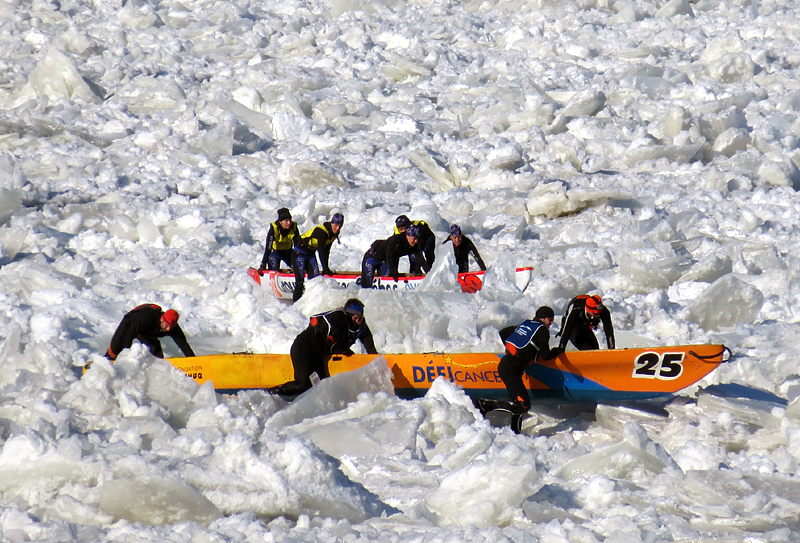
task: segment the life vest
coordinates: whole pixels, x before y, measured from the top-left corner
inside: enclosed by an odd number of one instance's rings
[[[545,325],[537,320],[526,320],[517,326],[513,333],[506,339],[505,348],[510,354],[514,355],[519,351],[523,349],[529,345],[533,345],[538,351],[538,347],[533,343],[533,337],[540,327]]]
[[[296,223],[293,223],[289,230],[284,232],[277,221],[272,224],[274,235],[272,246],[272,249],[280,251],[288,250],[292,248],[295,236],[299,234]]]
[[[331,245],[336,237],[323,225],[319,225],[302,234],[301,238],[305,246],[312,250],[318,250],[322,248],[318,246],[319,242],[318,238],[314,237],[314,232],[321,228],[325,233],[327,237],[326,245]]]
[[[331,346],[336,344],[336,340],[333,336],[332,326],[328,316],[336,311],[342,311],[340,310],[335,310],[313,315],[310,319],[310,325],[317,330],[321,330],[330,342]]]
[[[423,226],[426,226],[426,222],[424,220],[421,220],[417,221],[411,221],[411,224],[414,225],[419,226],[421,231]],[[397,234],[401,233],[397,226],[395,226],[394,229],[394,233]]]

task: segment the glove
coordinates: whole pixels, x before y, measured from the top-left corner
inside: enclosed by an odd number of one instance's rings
[[[554,358],[564,353],[565,349],[559,346],[552,349],[551,350],[552,357]]]

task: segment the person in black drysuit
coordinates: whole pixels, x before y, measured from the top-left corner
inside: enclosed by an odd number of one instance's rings
[[[186,357],[194,357],[195,354],[187,342],[185,334],[177,323],[179,315],[173,308],[163,312],[161,307],[155,304],[143,304],[136,307],[125,315],[113,335],[105,356],[113,362],[124,348],[130,348],[134,339],[138,340],[148,346],[151,353],[156,357],[164,358],[162,347],[159,338],[170,336]]]
[[[294,380],[268,389],[269,393],[291,396],[299,394],[312,387],[311,376],[315,372],[321,379],[329,376],[327,364],[333,354],[341,354],[349,357],[354,354],[351,348],[357,339],[361,341],[368,354],[377,354],[371,331],[363,317],[364,305],[359,299],[348,299],[343,308],[312,316],[308,327],[295,338],[290,351],[294,372]]]
[[[505,354],[498,364],[498,373],[505,385],[511,401],[507,402],[493,400],[479,399],[474,402],[484,416],[489,411],[498,410],[512,413],[511,428],[516,433],[521,433],[521,423],[531,406],[531,399],[522,379],[526,366],[539,360],[550,360],[562,353],[563,349],[549,347],[549,329],[554,319],[554,312],[549,306],[542,306],[537,309],[534,319],[524,321],[518,325],[504,328],[499,333],[505,347]]]
[[[361,284],[362,288],[372,288],[373,279],[376,275],[381,276],[390,275],[396,283],[399,278],[399,261],[402,256],[415,255],[419,266],[426,273],[430,270],[430,266],[422,252],[419,245],[420,235],[418,226],[412,225],[402,233],[398,233],[384,240],[376,240],[368,251],[366,251],[362,260],[362,269]]]
[[[289,209],[285,208],[278,209],[278,216],[277,221],[271,224],[267,236],[265,246],[265,251],[258,271],[261,273],[266,269],[278,271],[281,261],[285,262],[290,268],[292,265],[292,257],[294,240],[301,237],[297,225],[292,219]]]
[[[603,304],[600,296],[581,295],[572,299],[568,304],[562,319],[561,328],[557,336],[561,336],[559,347],[565,349],[568,343],[572,342],[578,350],[594,350],[599,349],[599,344],[594,331],[601,322],[607,342],[608,349],[615,349],[615,337],[610,312]]]
[[[419,248],[425,259],[424,262],[417,257],[417,253],[408,253],[410,269],[410,273],[415,274],[421,274],[423,269],[423,264],[427,264],[428,268],[427,272],[432,266],[435,259],[435,235],[424,220],[412,221],[405,215],[401,215],[396,218],[394,232],[395,234],[404,233],[410,226],[416,226],[419,232],[418,241]]]
[[[456,262],[458,266],[458,273],[469,273],[469,255],[471,254],[478,265],[481,271],[485,271],[486,267],[478,252],[477,248],[471,240],[467,236],[463,235],[460,226],[455,224],[450,227],[450,236],[444,241],[442,245],[452,242]]]
[[[505,354],[501,359],[498,365],[498,372],[508,391],[510,399],[526,411],[530,409],[531,401],[527,390],[522,381],[522,376],[526,366],[539,360],[549,360],[564,352],[562,348],[549,348],[550,335],[548,330],[554,319],[554,312],[549,306],[543,306],[537,309],[534,319],[525,321],[514,327],[508,327],[501,330],[500,334],[505,346]]]
[[[331,245],[334,241],[339,239],[339,234],[344,222],[344,216],[340,213],[335,213],[329,221],[317,226],[306,232],[301,236],[295,238],[292,259],[292,266],[295,277],[295,288],[293,294],[293,302],[299,300],[303,296],[305,273],[311,279],[320,273],[320,267],[317,261],[318,252],[323,275],[334,275],[329,266],[329,258]]]

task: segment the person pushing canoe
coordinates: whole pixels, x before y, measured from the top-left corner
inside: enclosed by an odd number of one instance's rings
[[[372,288],[373,278],[377,275],[390,275],[396,283],[399,278],[399,261],[402,256],[415,256],[415,261],[425,273],[430,272],[430,265],[427,261],[419,245],[420,237],[420,229],[415,225],[411,225],[402,232],[393,235],[387,239],[374,241],[369,250],[365,252],[362,262],[362,269],[361,284],[362,288]]]
[[[186,357],[194,357],[195,354],[189,345],[184,333],[177,323],[179,315],[173,308],[163,311],[161,307],[155,304],[143,304],[136,307],[125,315],[115,332],[105,355],[108,359],[114,361],[122,350],[131,347],[133,340],[137,339],[148,347],[152,355],[159,358],[164,358],[162,347],[159,338],[170,336]]]
[[[294,303],[302,297],[304,290],[304,282],[306,271],[309,279],[317,276],[320,272],[320,264],[322,268],[322,275],[334,275],[329,266],[329,260],[330,250],[333,242],[339,239],[339,234],[344,222],[344,215],[336,212],[329,221],[315,227],[298,237],[294,238],[294,245],[292,257],[292,266],[295,276],[295,286],[293,294]],[[320,263],[317,262],[317,252],[319,256]]]
[[[572,299],[568,304],[562,319],[561,328],[557,336],[561,337],[559,347],[565,350],[569,341],[579,350],[594,350],[599,349],[599,343],[593,331],[602,323],[608,349],[615,349],[615,337],[610,312],[603,304],[600,296],[579,295]]]
[[[549,345],[550,334],[548,330],[554,320],[554,312],[548,305],[537,308],[534,319],[524,321],[518,325],[504,328],[499,332],[505,347],[505,354],[497,365],[498,373],[508,392],[511,402],[477,399],[476,405],[484,416],[488,411],[499,410],[512,413],[511,428],[516,433],[521,433],[521,425],[523,418],[531,406],[531,399],[522,379],[526,366],[539,360],[551,360],[565,351],[558,347],[551,349]]]
[[[357,340],[362,343],[368,354],[377,354],[372,334],[364,318],[364,305],[360,300],[353,298],[346,301],[343,308],[312,316],[308,327],[297,336],[293,343],[290,351],[295,380],[267,389],[271,393],[286,396],[294,396],[312,388],[311,375],[316,373],[319,378],[329,377],[328,362],[333,354],[353,355],[352,346]]]
[[[415,253],[408,253],[411,274],[421,274],[423,270],[427,273],[434,263],[435,257],[435,235],[427,223],[423,220],[412,221],[405,215],[401,215],[396,218],[395,223],[394,234],[398,234],[406,232],[409,228],[413,226],[417,228],[418,236],[418,244],[420,251],[424,257],[424,260]],[[427,264],[428,269],[423,268]]]
[[[458,268],[458,273],[469,273],[469,256],[472,255],[480,270],[485,272],[486,266],[472,240],[463,234],[459,225],[453,224],[450,229],[450,235],[441,245],[452,242],[455,258]]]
[[[515,402],[525,411],[530,410],[531,400],[527,390],[522,381],[522,376],[526,366],[539,360],[550,360],[564,352],[563,348],[558,347],[550,349],[549,344],[550,335],[548,331],[554,320],[554,312],[548,305],[537,308],[534,319],[524,321],[515,327],[507,327],[500,331],[501,338],[504,342],[505,352],[498,365],[498,372],[505,385],[511,400]]]

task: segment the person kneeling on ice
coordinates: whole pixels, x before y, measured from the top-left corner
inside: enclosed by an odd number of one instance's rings
[[[520,433],[522,417],[531,407],[531,399],[522,379],[526,366],[539,360],[549,360],[563,353],[563,349],[549,347],[550,334],[548,329],[552,325],[554,318],[554,312],[548,305],[537,308],[534,319],[523,321],[520,325],[504,328],[499,332],[505,346],[505,354],[501,359],[498,365],[498,372],[500,377],[505,385],[512,403],[501,408],[512,413],[512,428],[516,433]],[[496,402],[479,405],[482,412],[498,408]]]
[[[364,305],[359,299],[348,299],[343,308],[312,316],[308,327],[295,338],[290,351],[294,372],[294,380],[268,389],[270,393],[288,396],[298,395],[312,387],[311,377],[315,372],[320,379],[329,376],[327,364],[333,354],[341,354],[349,357],[354,354],[351,348],[357,339],[362,343],[368,354],[378,354],[375,348],[372,334],[364,318]]]
[[[557,336],[561,337],[559,347],[565,349],[569,341],[579,350],[599,350],[599,344],[594,332],[598,325],[602,323],[608,349],[615,349],[615,340],[613,327],[609,309],[603,305],[600,296],[581,295],[572,299],[568,304],[562,319],[561,328]]]
[[[288,208],[279,208],[278,213],[277,221],[270,224],[265,246],[265,250],[259,270],[262,274],[266,269],[278,271],[281,261],[286,263],[288,267],[292,267],[292,255],[293,244],[295,239],[300,237],[299,229],[294,221]]]
[[[481,271],[485,271],[486,267],[475,245],[468,237],[463,235],[460,226],[455,224],[450,227],[450,236],[441,244],[443,245],[452,241],[455,258],[458,268],[458,273],[469,273],[469,256],[471,253],[478,266]]]
[[[375,275],[390,275],[396,283],[399,278],[399,261],[402,256],[415,256],[415,261],[425,273],[430,272],[430,265],[423,254],[419,245],[420,235],[419,228],[412,224],[401,233],[397,233],[385,240],[377,240],[372,243],[371,247],[364,255],[362,262],[361,288],[372,288]]]
[[[164,358],[162,347],[159,338],[169,335],[187,358],[196,356],[188,343],[185,334],[177,323],[180,315],[173,309],[162,311],[161,307],[155,304],[143,304],[136,307],[125,315],[112,337],[111,341],[105,356],[113,362],[122,350],[131,347],[134,338],[148,346],[152,355],[159,358]]]

